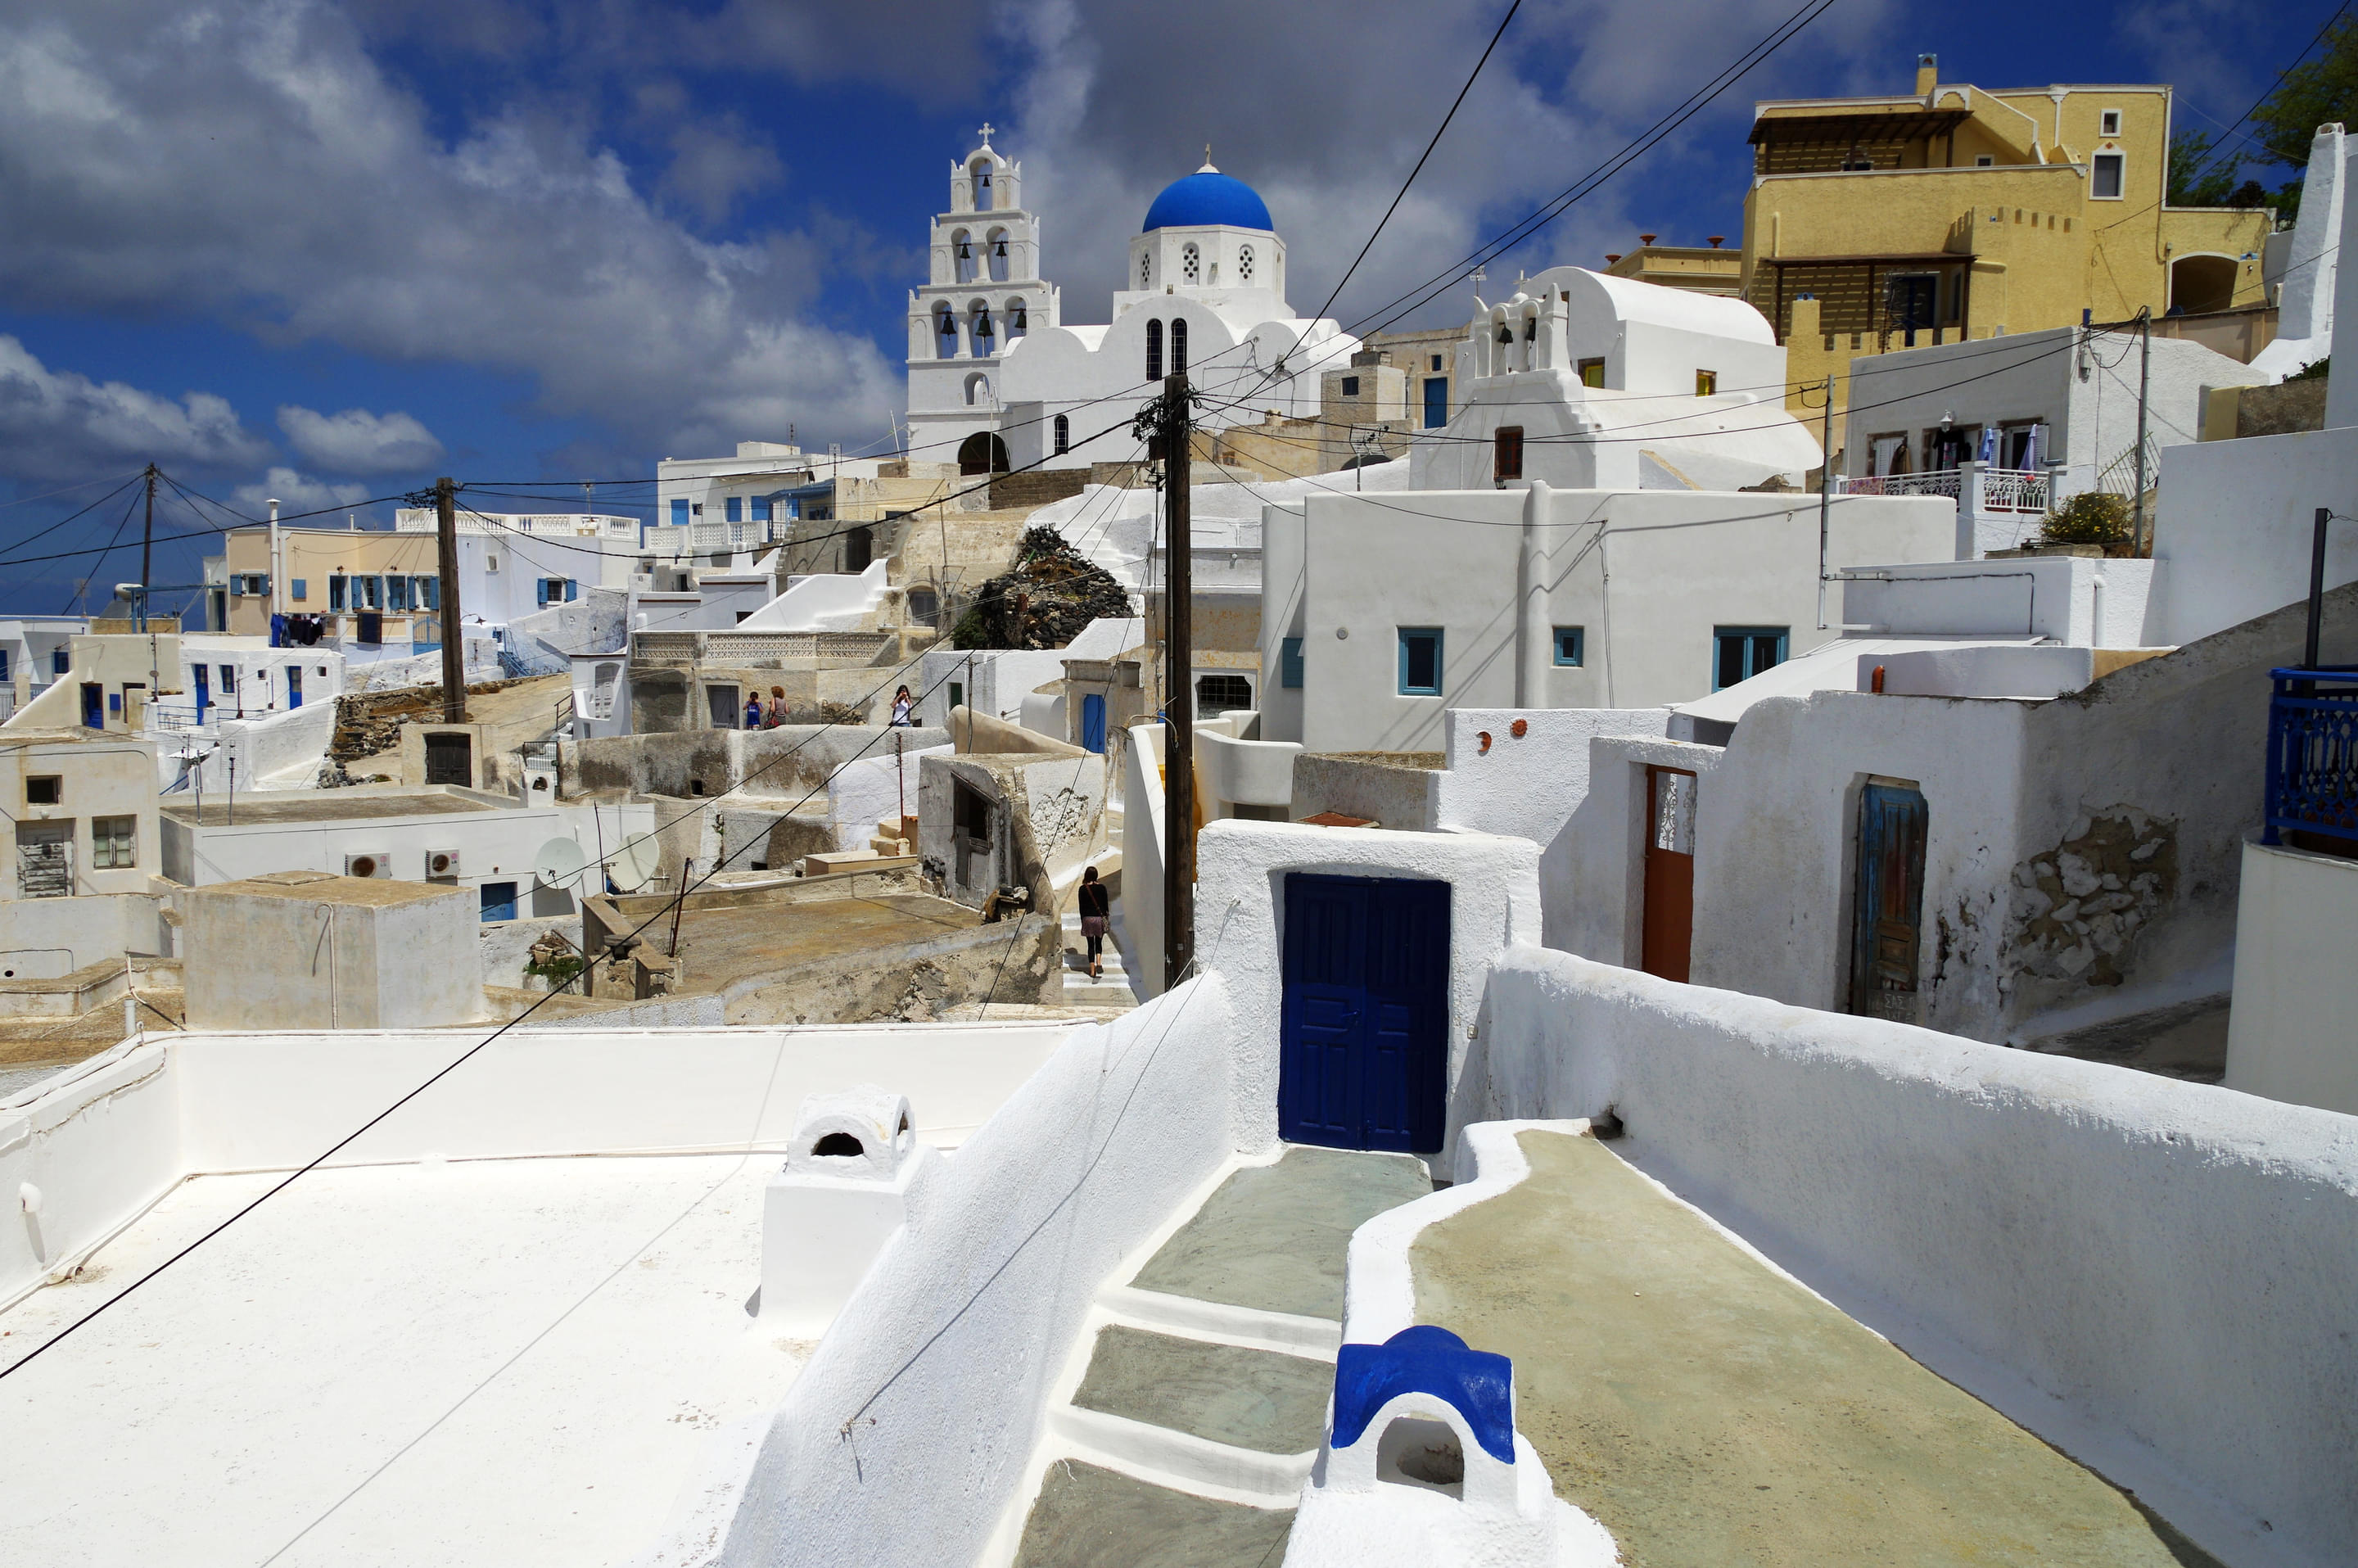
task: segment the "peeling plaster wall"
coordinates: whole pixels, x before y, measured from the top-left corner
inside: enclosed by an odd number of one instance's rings
[[[1615,1149],[1919,1360],[2125,1487],[2225,1561],[2253,1565],[2343,1563],[2358,1528],[2358,1360],[2348,1328],[2358,1277],[2358,1125],[2351,1118],[2094,1064],[1989,1047],[1888,1022],[1812,1012],[1523,947],[1504,955],[1491,976],[1471,1091],[1452,1106],[1453,1130],[1472,1120],[1585,1117],[1613,1108],[1627,1129]]]
[[[1858,792],[1870,774],[1916,782],[1930,810],[1919,987],[1922,1023],[1980,1040],[2031,1039],[2227,990],[2232,964],[2243,837],[2258,827],[2271,667],[2298,661],[2306,607],[2295,604],[2045,702],[1828,693],[1764,701],[1747,712],[1698,800],[1693,979],[1806,1006],[1840,1009],[1845,1003]],[[2358,659],[2358,585],[2329,593],[2322,651],[2329,662]]]

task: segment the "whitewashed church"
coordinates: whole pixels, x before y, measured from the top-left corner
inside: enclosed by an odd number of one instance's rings
[[[1039,219],[1021,205],[1021,167],[991,148],[986,125],[981,145],[952,169],[950,211],[933,219],[930,283],[909,296],[909,454],[924,460],[957,460],[967,474],[1025,467],[1076,468],[1142,457],[1130,421],[1170,373],[1184,371],[1205,400],[1195,412],[1198,429],[1259,422],[1266,412],[1300,418],[1319,412],[1322,372],[1346,364],[1360,344],[1327,319],[1302,320],[1285,301],[1285,246],[1258,193],[1208,164],[1159,193],[1130,248],[1126,288],[1114,294],[1109,325],[1064,325],[1058,289],[1039,276]]]

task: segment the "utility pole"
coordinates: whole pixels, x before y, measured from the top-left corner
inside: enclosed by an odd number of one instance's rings
[[[1193,773],[1191,449],[1187,376],[1183,372],[1165,378],[1162,423],[1167,548],[1164,704],[1165,720],[1164,988],[1179,984],[1192,960],[1195,869],[1195,784]]]
[[[146,467],[145,478],[146,492],[146,506],[139,580],[144,588],[152,583],[151,566],[153,514],[157,476],[157,468],[151,461]],[[144,631],[145,598],[143,594],[141,621]]]
[[[2141,351],[2137,423],[2136,439],[2136,524],[2133,534],[2137,555],[2149,557],[2151,543],[2149,520],[2147,514],[2147,450],[2151,311],[2149,305],[2140,308],[2138,319],[2141,330]]]
[[[455,494],[457,487],[452,478],[438,478],[436,486],[442,654],[443,719],[445,723],[464,723],[466,717],[463,647],[458,572]]]
[[[1825,403],[1822,445],[1820,528],[1817,600],[1818,604],[1817,630],[1827,630],[1826,592],[1830,528],[1830,503],[1832,481],[1832,422],[1834,377],[1830,373],[1825,384]]]

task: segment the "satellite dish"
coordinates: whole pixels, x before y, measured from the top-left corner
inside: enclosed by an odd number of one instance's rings
[[[568,836],[546,840],[537,850],[535,857],[535,874],[542,886],[551,888],[571,886],[588,864],[588,857],[575,840]]]
[[[608,875],[616,888],[624,892],[637,892],[654,877],[661,865],[661,848],[652,836],[642,836],[624,842],[607,863]]]

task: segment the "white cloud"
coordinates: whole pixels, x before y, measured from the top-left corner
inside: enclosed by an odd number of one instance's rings
[[[242,485],[233,493],[238,511],[257,517],[265,516],[269,499],[280,501],[282,518],[334,508],[355,508],[369,496],[369,488],[361,483],[321,481],[286,466],[272,466],[261,483]]]
[[[277,411],[278,425],[297,452],[315,465],[334,473],[356,475],[416,472],[442,457],[445,448],[419,421],[404,411],[377,415],[354,407],[331,416],[297,406],[282,406]]]
[[[0,461],[12,477],[34,480],[86,476],[95,470],[140,465],[149,461],[202,467],[251,464],[267,458],[268,445],[245,429],[230,403],[210,393],[190,392],[175,400],[115,381],[100,383],[75,372],[50,369],[13,336],[0,335]]]
[[[627,441],[667,450],[727,449],[732,440],[781,434],[787,416],[807,431],[881,431],[900,401],[899,377],[868,339],[811,323],[802,314],[820,280],[820,253],[801,236],[773,232],[733,244],[703,242],[649,203],[621,158],[576,123],[509,106],[446,140],[416,98],[381,71],[350,17],[320,0],[187,6],[161,0],[91,6],[47,1],[11,7],[0,24],[0,210],[9,212],[9,242],[0,248],[0,290],[19,308],[117,314],[168,310],[209,314],[278,342],[323,341],[386,360],[461,363],[533,376],[541,412],[598,420]],[[702,199],[760,175],[758,157],[699,177]]]

